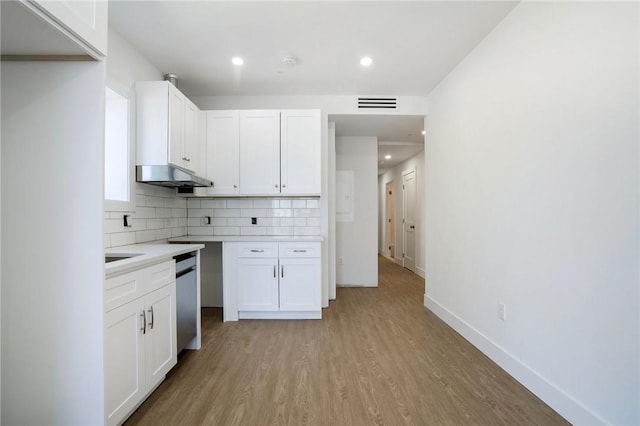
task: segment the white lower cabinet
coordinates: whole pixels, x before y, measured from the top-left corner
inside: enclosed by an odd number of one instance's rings
[[[277,276],[278,258],[237,258],[237,265],[238,289],[238,310],[247,311],[279,311],[279,285]]]
[[[240,318],[321,318],[321,288],[320,243],[237,243],[235,265],[235,271],[237,295],[237,310]]]
[[[130,412],[134,409],[145,394],[144,359],[145,346],[143,336],[140,332],[142,321],[140,315],[144,308],[144,302],[141,298],[117,308],[107,313],[105,320],[105,368],[106,406],[107,424],[118,424]]]
[[[164,378],[169,370],[177,363],[175,261],[170,261],[132,272],[106,280],[106,292],[117,293],[120,287],[122,292],[132,294],[133,300],[120,297],[121,304],[116,307],[108,306],[105,316],[105,375],[106,425],[122,424],[128,416]],[[130,282],[140,282],[145,290],[141,297],[130,291]]]
[[[281,311],[313,311],[319,309],[320,305],[320,272],[320,258],[280,258],[280,275],[279,298]]]

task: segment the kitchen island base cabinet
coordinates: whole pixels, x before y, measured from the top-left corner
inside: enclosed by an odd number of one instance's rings
[[[106,290],[113,294],[119,292],[131,294],[130,299],[124,297],[117,299],[122,303],[116,307],[109,306],[105,316],[105,367],[106,425],[121,424],[163,380],[171,368],[177,363],[176,320],[176,297],[175,264],[173,260],[112,278],[106,279]],[[132,282],[140,282],[145,290],[141,297],[130,291]]]
[[[225,273],[223,281],[224,311],[224,321],[230,321],[241,319],[321,319],[321,287],[320,242],[303,243],[239,242],[237,243],[225,243],[224,256]]]

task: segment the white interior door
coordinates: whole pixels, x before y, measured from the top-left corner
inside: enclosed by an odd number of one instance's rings
[[[395,257],[395,237],[394,233],[395,223],[394,214],[395,210],[394,199],[395,186],[393,180],[385,185],[385,196],[386,200],[385,205],[385,233],[384,250],[388,257]]]
[[[415,230],[416,191],[416,185],[415,170],[411,170],[403,173],[403,266],[410,270],[415,272],[415,253],[416,249]]]

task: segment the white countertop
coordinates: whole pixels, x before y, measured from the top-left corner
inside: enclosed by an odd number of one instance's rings
[[[222,242],[322,242],[324,237],[318,236],[237,236],[233,236],[186,236],[170,238],[170,242],[191,243]]]
[[[171,259],[175,256],[204,248],[204,244],[135,244],[124,246],[116,247],[105,249],[105,254],[115,255],[120,254],[139,254],[137,256],[122,260],[105,263],[105,274],[107,277],[141,268],[149,265],[156,264]]]

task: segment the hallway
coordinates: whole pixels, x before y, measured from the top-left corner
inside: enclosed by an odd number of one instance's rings
[[[263,425],[280,424],[303,425],[364,425],[523,424],[567,424],[562,418],[477,350],[423,306],[424,280],[383,257],[379,257],[379,288],[338,288],[336,301],[323,311],[323,320],[287,321],[244,320],[235,323],[222,323],[220,309],[205,309],[203,315],[203,347],[199,352],[186,352],[168,378],[128,421],[127,425]]]

